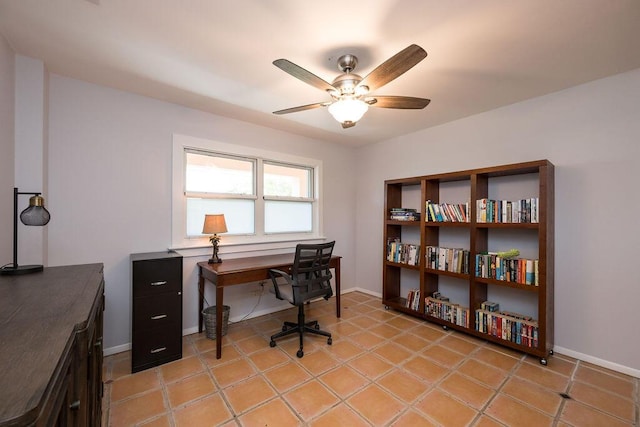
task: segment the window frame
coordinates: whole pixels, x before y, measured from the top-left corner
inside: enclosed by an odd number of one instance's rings
[[[322,160],[314,159],[240,145],[226,143],[183,135],[173,134],[172,195],[172,234],[171,249],[211,248],[208,236],[188,237],[186,227],[186,207],[188,195],[185,190],[186,177],[185,175],[186,149],[227,156],[257,160],[254,181],[255,196],[217,194],[209,193],[208,198],[238,198],[255,200],[254,215],[254,234],[240,235],[222,235],[221,248],[226,253],[239,251],[287,248],[291,248],[299,241],[324,241],[322,233],[322,194],[321,190],[322,174]],[[312,173],[311,198],[269,196],[265,197],[261,183],[264,177],[263,162],[295,167],[308,168]],[[270,200],[277,201],[300,201],[312,203],[312,232],[265,233],[265,203]],[[188,193],[199,195],[203,193]]]

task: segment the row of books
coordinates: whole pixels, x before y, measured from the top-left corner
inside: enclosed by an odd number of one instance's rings
[[[459,248],[448,248],[433,246],[427,246],[426,251],[426,264],[427,268],[464,274],[469,274],[469,260],[470,252],[467,250]]]
[[[420,214],[416,209],[406,208],[392,208],[390,211],[390,220],[409,221],[420,221]]]
[[[425,314],[444,320],[463,327],[469,328],[470,309],[460,306],[459,304],[451,303],[448,298],[443,296],[439,292],[435,291],[432,297],[425,297]]]
[[[426,206],[427,222],[470,222],[471,213],[469,203],[454,204],[446,203],[435,203],[430,200],[426,200]]]
[[[409,308],[416,311],[419,310],[420,294],[420,290],[418,289],[411,289],[408,293],[407,299],[405,305],[405,307]]]
[[[493,200],[485,198],[476,201],[476,220],[480,223],[539,223],[539,198],[535,197],[533,198],[521,199],[516,201],[498,200]]]
[[[487,278],[529,285],[539,286],[539,276],[538,269],[539,263],[537,259],[509,258],[504,258],[494,253],[489,253],[485,254],[477,254],[475,260],[475,277]]]
[[[539,332],[538,323],[531,318],[531,317],[509,312],[493,311],[478,309],[475,314],[475,328],[478,332],[485,333],[492,336],[521,345],[532,348],[538,347],[538,340]]]
[[[420,245],[403,243],[398,239],[392,239],[387,242],[387,260],[392,262],[408,264],[416,266],[420,264]]]

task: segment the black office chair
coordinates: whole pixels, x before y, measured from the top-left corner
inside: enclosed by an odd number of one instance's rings
[[[329,266],[335,241],[323,244],[297,244],[294,261],[290,274],[281,270],[271,269],[269,273],[273,283],[273,290],[277,299],[286,300],[298,307],[298,323],[285,322],[280,332],[271,336],[270,346],[275,347],[278,338],[292,334],[299,333],[300,347],[297,353],[297,357],[303,357],[303,337],[305,333],[311,333],[328,337],[327,344],[332,345],[331,333],[321,330],[317,321],[305,322],[304,305],[312,299],[323,297],[326,301],[334,294],[330,284],[332,276]],[[284,281],[277,282],[281,277]]]

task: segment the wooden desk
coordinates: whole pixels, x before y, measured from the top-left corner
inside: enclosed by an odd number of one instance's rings
[[[270,280],[269,269],[275,269],[288,270],[293,264],[295,254],[285,254],[271,255],[224,260],[224,262],[216,264],[209,264],[205,261],[198,263],[199,275],[198,279],[199,295],[198,329],[201,333],[203,329],[203,307],[205,279],[216,285],[216,358],[221,359],[222,341],[222,312],[224,287],[265,280]],[[330,262],[330,267],[335,269],[335,280],[336,316],[340,318],[340,256],[333,255]]]

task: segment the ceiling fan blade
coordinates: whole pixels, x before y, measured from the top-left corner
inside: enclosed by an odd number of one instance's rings
[[[430,103],[429,99],[401,96],[377,96],[364,100],[371,106],[381,108],[406,109],[423,109]]]
[[[381,64],[370,73],[360,82],[358,86],[366,86],[372,91],[388,83],[403,74],[417,64],[427,56],[427,52],[418,45],[412,44],[389,59]]]
[[[353,127],[357,124],[354,122],[349,121],[341,123],[342,128],[345,129],[352,127]]]
[[[312,73],[301,67],[285,59],[278,59],[272,62],[273,64],[284,71],[304,82],[321,90],[333,92],[337,90],[327,82]]]
[[[273,112],[273,114],[277,114],[278,115],[292,113],[321,107],[325,107],[331,104],[330,102],[325,102],[323,103],[317,103],[311,104],[280,110]]]

